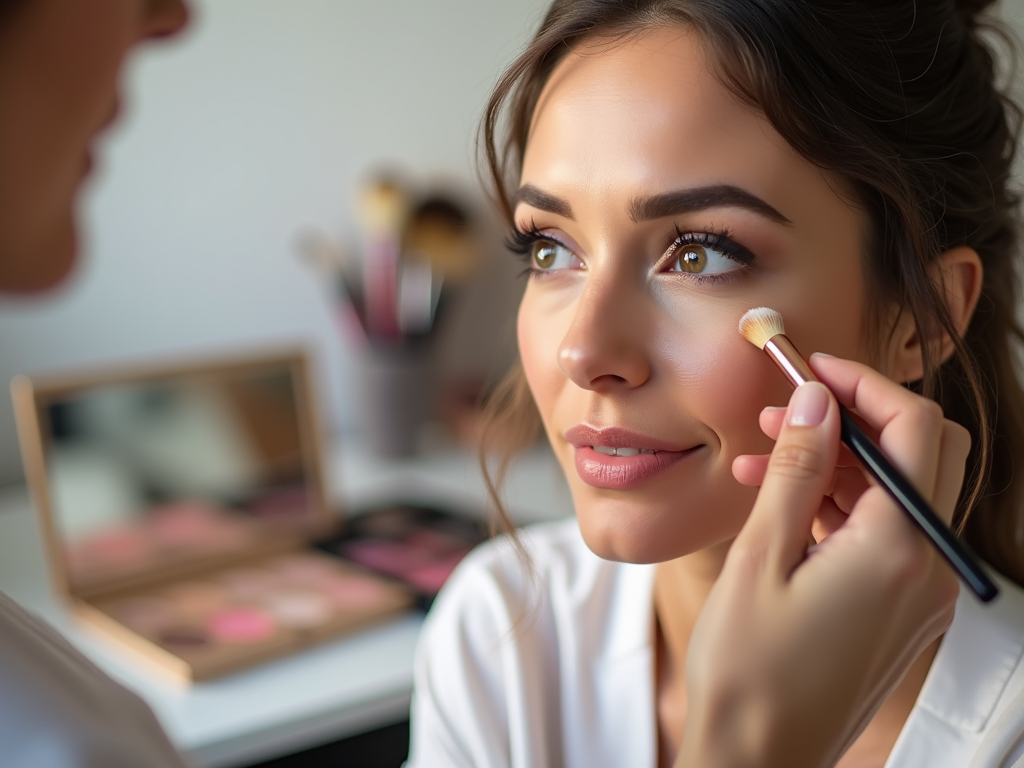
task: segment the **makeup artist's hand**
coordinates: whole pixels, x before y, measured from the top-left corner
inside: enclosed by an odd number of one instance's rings
[[[964,429],[944,419],[938,407],[861,364],[815,355],[810,365],[832,391],[817,383],[804,384],[794,394],[784,414],[763,416],[762,427],[778,441],[770,457],[738,457],[733,469],[739,481],[762,485],[749,519],[732,546],[722,572],[700,616],[689,647],[687,668],[688,720],[676,766],[680,768],[775,766],[798,768],[834,765],[914,661],[951,623],[958,587],[955,575],[881,488],[868,484],[850,457],[841,451],[837,398],[858,415],[891,459],[947,520],[952,516],[962,481],[970,438]],[[808,549],[813,529],[819,543]]]

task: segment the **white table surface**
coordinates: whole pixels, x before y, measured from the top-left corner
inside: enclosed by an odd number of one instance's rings
[[[258,762],[399,721],[407,717],[411,690],[413,652],[422,620],[420,613],[411,613],[373,628],[222,679],[190,685],[179,684],[125,656],[78,624],[52,592],[45,567],[42,546],[27,490],[22,487],[0,489],[0,589],[47,619],[92,660],[147,700],[175,743],[199,767],[224,768]],[[486,514],[486,492],[474,455],[462,448],[442,445],[423,458],[386,463],[361,450],[357,444],[343,442],[334,449],[328,470],[332,499],[342,508],[356,508],[399,499],[435,504],[479,515]],[[505,500],[513,517],[521,524],[573,514],[566,483],[548,448],[538,447],[517,460],[506,484]]]

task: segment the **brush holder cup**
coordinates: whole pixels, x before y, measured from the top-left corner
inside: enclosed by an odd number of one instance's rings
[[[427,346],[407,343],[386,343],[377,341],[368,344],[363,348],[359,371],[361,434],[373,452],[384,458],[403,458],[416,453],[420,433],[424,425],[433,415],[433,359]]]

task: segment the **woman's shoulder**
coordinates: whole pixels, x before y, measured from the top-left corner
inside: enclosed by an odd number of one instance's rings
[[[455,570],[436,600],[432,613],[446,611],[469,602],[479,609],[481,601],[512,608],[548,603],[560,593],[586,590],[590,582],[609,577],[623,565],[599,559],[586,545],[575,518],[563,520],[535,524],[518,529],[514,535],[504,534],[484,542],[467,555]]]
[[[954,619],[944,636],[910,719],[894,750],[893,766],[929,765],[938,768],[963,765],[991,768],[1011,765],[1024,748],[1020,740],[1024,732],[1024,588],[997,575],[1001,593],[994,603],[981,604],[965,589],[961,590]]]
[[[595,571],[614,568],[621,565],[600,559],[586,546],[575,518],[534,524],[519,529],[513,534],[502,534],[485,542],[472,551],[460,565],[454,576],[453,586],[468,578],[478,578],[485,575],[525,586],[525,580],[541,578],[547,580],[572,581],[594,575]]]
[[[961,590],[954,619],[944,636],[933,665],[935,683],[934,690],[929,690],[928,680],[922,693],[923,704],[934,713],[971,730],[982,730],[1024,690],[1024,588],[997,574],[996,578],[1001,593],[993,603],[983,604],[965,589]]]
[[[517,754],[516,765],[547,766],[566,764],[565,754],[646,743],[650,730],[642,704],[650,700],[645,662],[649,657],[654,567],[601,560],[586,547],[575,519],[520,528],[515,539],[501,536],[480,546],[462,561],[437,597],[425,621],[416,656],[409,765],[509,766],[509,755]],[[629,740],[614,734],[611,745],[601,740],[600,716],[609,687],[627,680],[622,689],[641,703],[634,709],[644,724]],[[612,697],[616,707],[622,705],[623,697]],[[573,764],[595,764],[580,759]]]
[[[601,559],[586,546],[575,518],[532,525],[518,530],[515,538],[505,535],[494,538],[476,548],[458,566],[435,601],[427,620],[427,629],[433,631],[434,625],[442,624],[493,638],[505,636],[514,629],[517,636],[534,631],[566,629],[577,625],[585,616],[589,627],[598,627],[613,620],[612,615],[620,616],[624,606],[642,612],[647,609],[653,577],[653,566],[622,563]]]

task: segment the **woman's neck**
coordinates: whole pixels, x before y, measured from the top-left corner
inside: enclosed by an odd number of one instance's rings
[[[672,669],[682,670],[692,630],[708,596],[720,573],[731,541],[671,561],[659,563],[656,568],[654,592],[655,615],[667,658]]]
[[[729,544],[723,544],[671,561],[657,564],[654,589],[655,625],[655,684],[658,727],[659,766],[669,766],[676,752],[684,729],[687,710],[687,701],[685,685],[685,659],[693,629],[710,591],[721,571]]]

